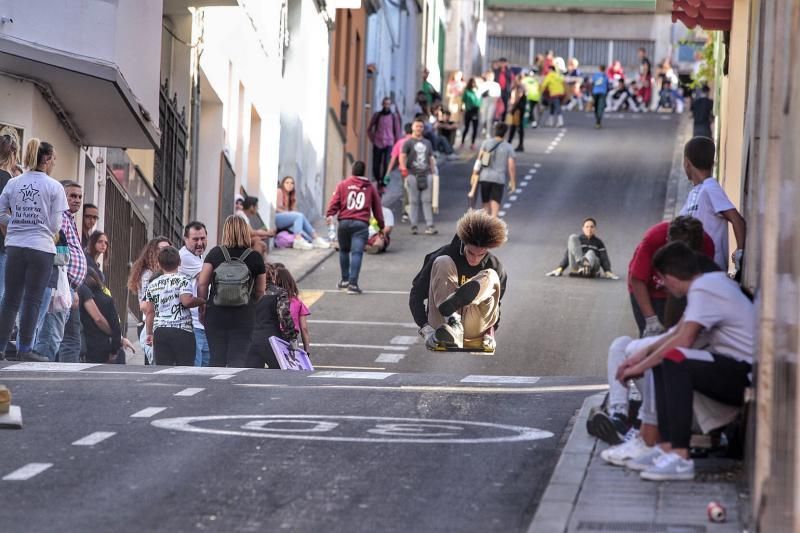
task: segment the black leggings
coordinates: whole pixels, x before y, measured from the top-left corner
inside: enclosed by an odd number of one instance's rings
[[[9,246],[6,250],[5,288],[0,306],[0,347],[6,348],[19,311],[19,341],[18,352],[31,352],[33,338],[44,293],[53,271],[54,254],[28,248]]]
[[[508,141],[509,143],[513,143],[513,140],[516,133],[519,135],[519,139],[518,148],[522,148],[524,141],[524,128],[522,122],[522,118],[520,118],[520,126],[511,126],[510,129]]]
[[[471,124],[472,126],[472,139],[471,144],[475,145],[479,124],[479,116],[480,108],[466,110],[464,114],[464,129],[462,135],[461,143],[463,146],[464,143]]]
[[[700,352],[711,356],[713,362],[690,357],[698,350],[689,351],[690,356],[686,358],[680,350],[674,349],[667,352],[662,363],[653,368],[659,429],[663,441],[671,443],[673,448],[684,449],[689,447],[691,435],[693,414],[693,395],[696,391],[725,404],[736,406],[743,406],[744,390],[751,384],[748,375],[752,369],[751,364],[725,356]]]
[[[155,361],[156,365],[169,366],[194,366],[196,348],[194,333],[179,328],[159,327],[154,330],[153,339],[153,348]]]
[[[210,328],[206,326],[206,333],[210,351],[211,352],[210,363],[210,367],[224,367],[247,368],[247,357],[251,344],[251,339],[253,331],[252,325],[248,328],[226,329]]]

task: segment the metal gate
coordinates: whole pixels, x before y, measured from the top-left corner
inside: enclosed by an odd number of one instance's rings
[[[175,246],[182,242],[185,181],[185,169],[187,153],[187,131],[184,108],[178,113],[177,95],[168,96],[168,80],[160,87],[159,112],[159,126],[161,130],[161,146],[156,152],[154,170],[154,185],[157,195],[154,212],[154,234],[167,236]]]
[[[526,37],[508,36],[487,36],[486,58],[489,63],[504,56],[512,66],[527,66],[529,62],[530,46],[530,38]]]
[[[147,241],[147,229],[143,218],[131,201],[112,173],[108,171],[106,181],[104,230],[113,246],[110,258],[109,270],[106,276],[116,308],[121,320],[122,332],[126,331],[129,313],[139,320],[141,316],[137,298],[129,293],[126,285],[132,264]]]

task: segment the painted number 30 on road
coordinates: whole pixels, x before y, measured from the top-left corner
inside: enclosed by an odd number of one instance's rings
[[[153,421],[151,425],[168,430],[221,435],[278,439],[310,440],[375,443],[439,443],[460,444],[529,441],[553,437],[552,433],[534,428],[483,422],[449,420],[335,415],[215,415],[161,419]]]

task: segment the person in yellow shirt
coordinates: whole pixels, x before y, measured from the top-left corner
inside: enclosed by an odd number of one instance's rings
[[[553,62],[553,67],[547,74],[541,86],[542,94],[546,96],[550,114],[547,120],[547,126],[553,126],[554,118],[556,121],[556,126],[561,128],[564,124],[561,106],[565,93],[565,84],[563,74],[566,68],[563,58],[557,57]]]

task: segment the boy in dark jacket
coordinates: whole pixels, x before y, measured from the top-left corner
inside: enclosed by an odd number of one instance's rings
[[[411,313],[428,348],[463,348],[465,341],[481,341],[484,350],[493,351],[495,346],[494,331],[499,321],[500,311],[499,305],[506,288],[506,274],[498,258],[488,251],[502,245],[507,239],[507,227],[502,220],[490,216],[482,210],[471,210],[461,217],[457,225],[457,231],[451,243],[427,255],[422,268],[413,280],[409,302]]]
[[[364,249],[369,237],[369,222],[372,215],[376,218],[380,232],[384,231],[384,223],[382,207],[380,196],[375,188],[366,177],[366,164],[360,160],[353,164],[351,176],[339,183],[329,203],[326,214],[328,226],[333,223],[333,216],[338,214],[338,235],[341,279],[337,287],[341,290],[346,290],[348,294],[356,295],[363,293],[358,285],[358,281]]]
[[[604,244],[596,235],[597,222],[594,218],[589,217],[583,220],[582,235],[572,234],[568,240],[568,248],[561,262],[557,268],[545,275],[550,276],[561,276],[566,268],[569,267],[569,274],[584,277],[604,277],[608,279],[619,279],[611,270],[610,261]]]

